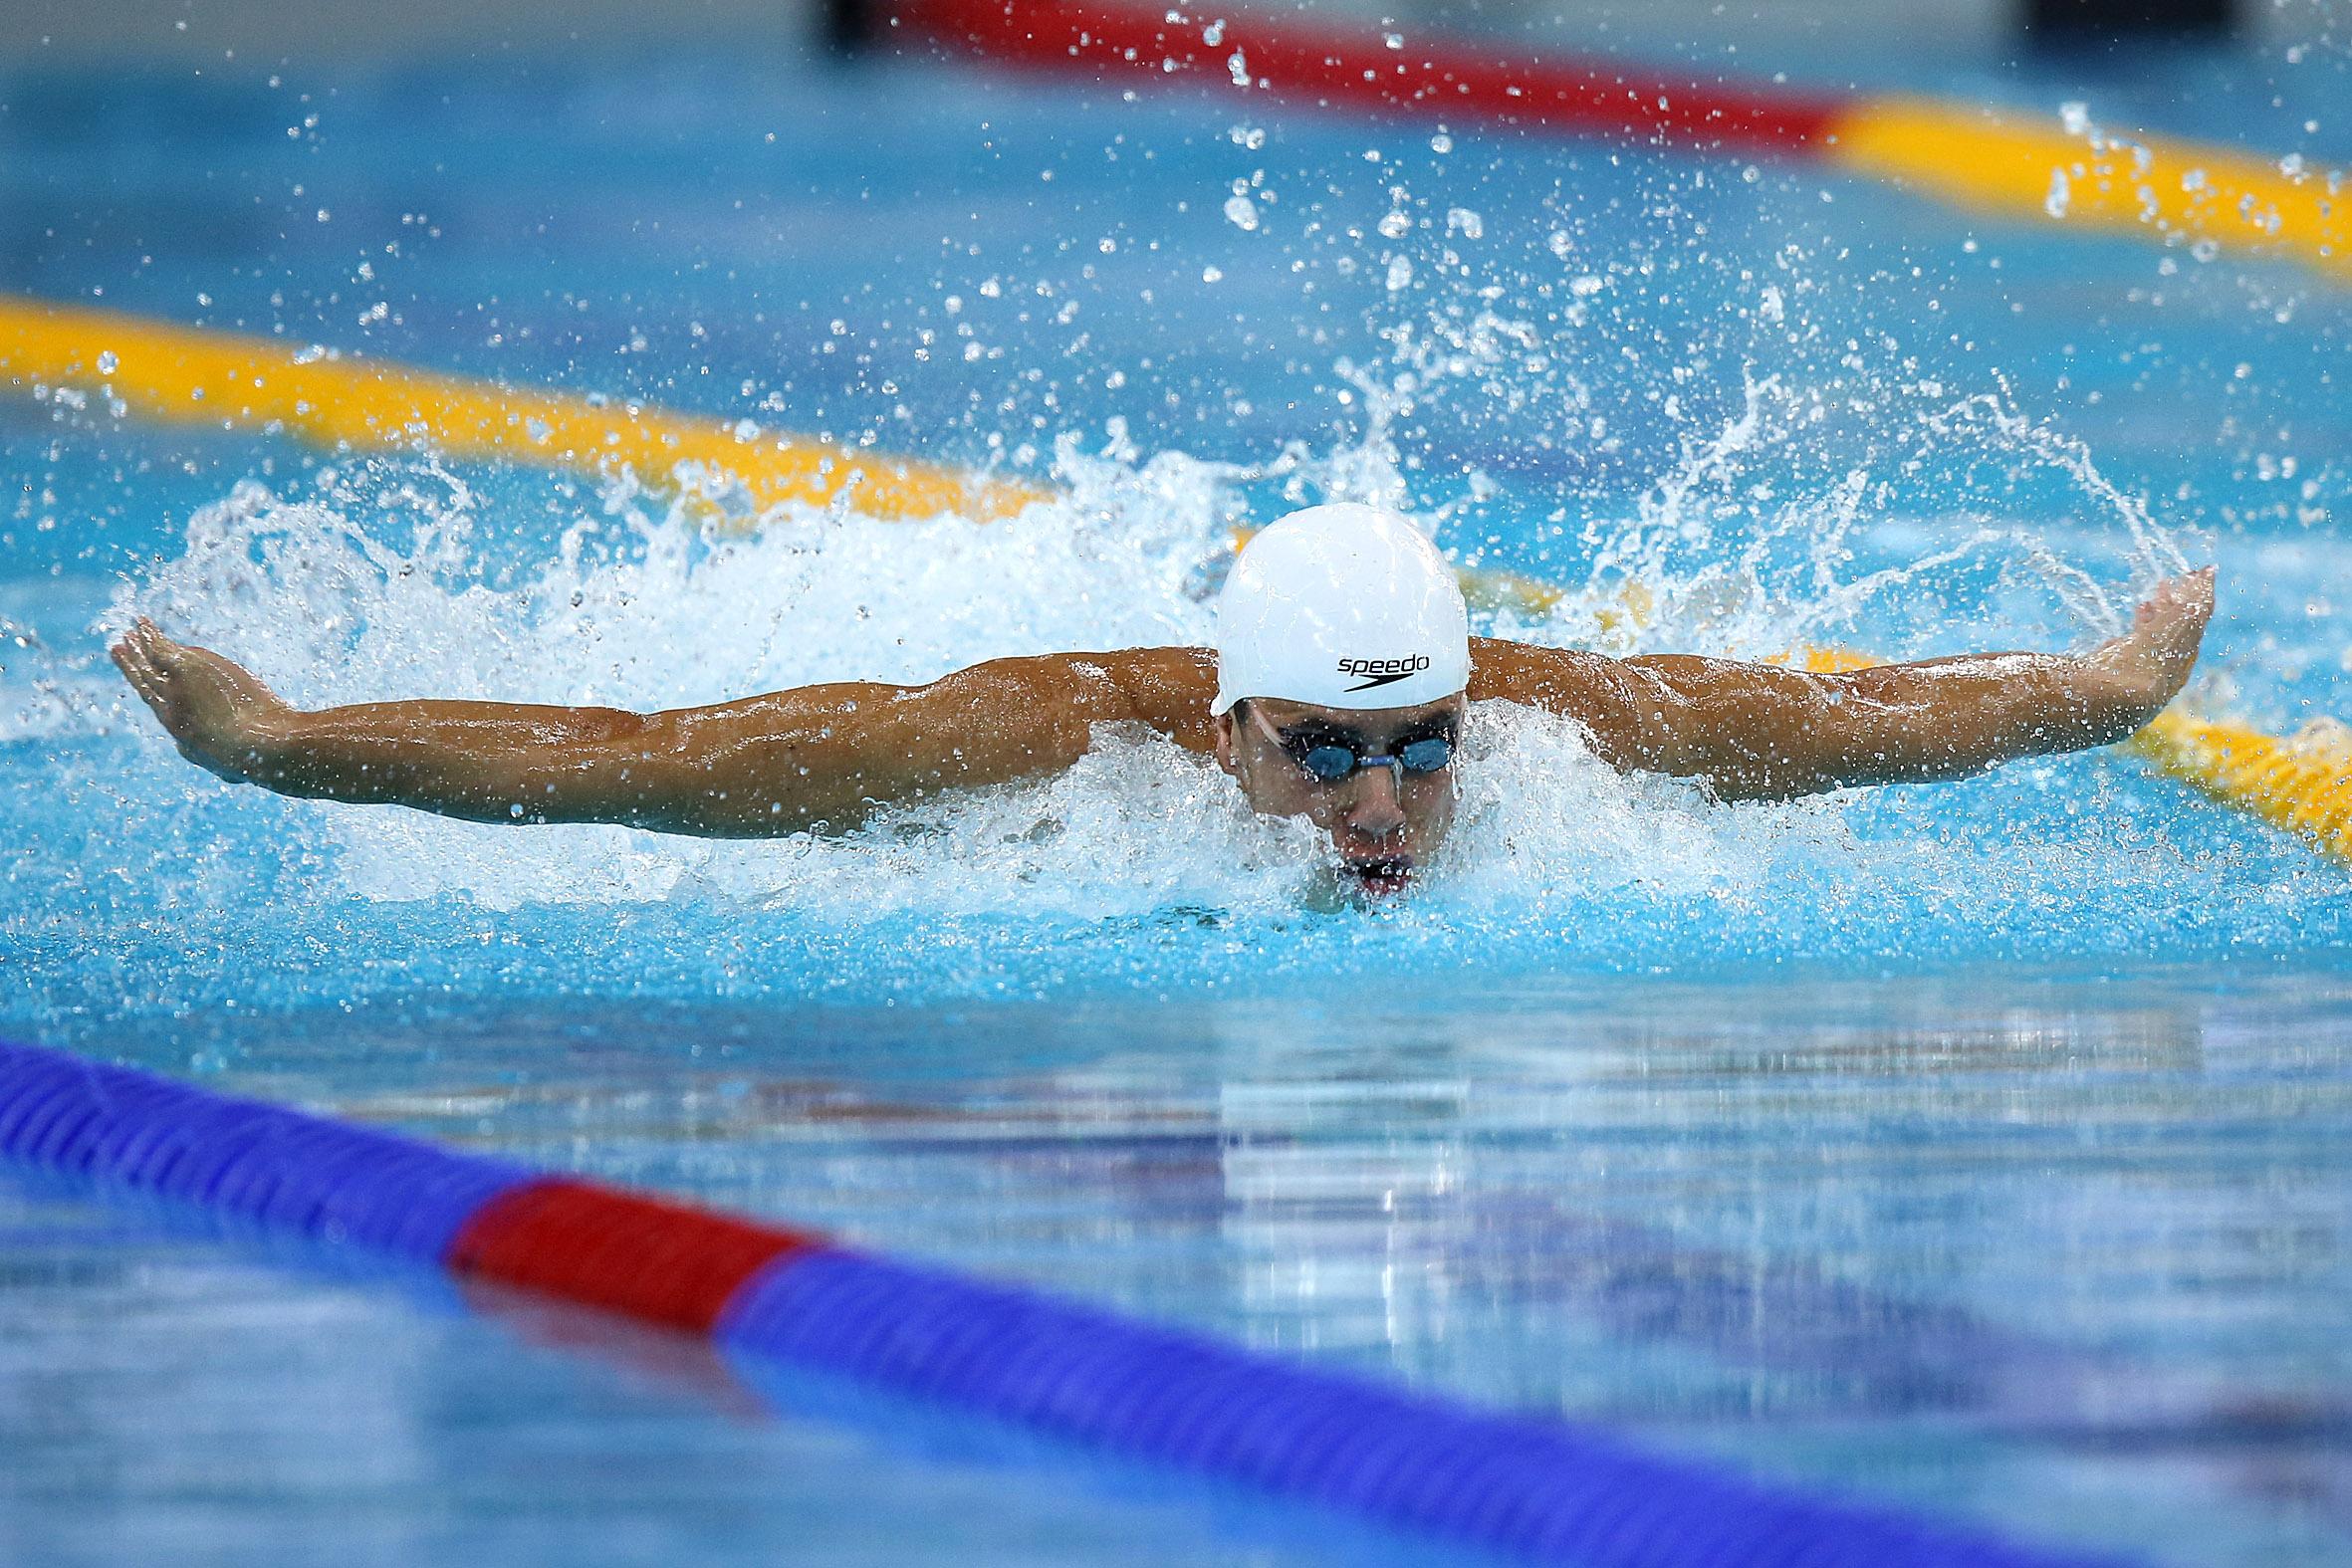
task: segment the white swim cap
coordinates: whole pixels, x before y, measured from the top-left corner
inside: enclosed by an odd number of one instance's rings
[[[1424,535],[1405,518],[1389,510],[1358,504],[1331,504],[1293,513],[1256,535],[1243,550],[1224,586],[1218,604],[1218,687],[1211,714],[1224,715],[1238,700],[1265,696],[1350,711],[1415,706],[1465,691],[1469,676],[1467,611],[1455,573]]]

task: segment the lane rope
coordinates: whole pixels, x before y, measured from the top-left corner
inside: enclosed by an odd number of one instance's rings
[[[230,1223],[387,1254],[710,1338],[731,1353],[834,1373],[1132,1458],[1150,1460],[1476,1547],[1584,1568],[2055,1568],[2113,1560],[2017,1545],[1982,1533],[1648,1454],[1599,1429],[1483,1411],[1267,1356],[1041,1294],[865,1253],[809,1232],[784,1229],[243,1099],[55,1051],[0,1042],[0,1158],[202,1209]]]
[[[1857,103],[1836,116],[1824,150],[1830,161],[1856,172],[1875,175],[1974,212],[2029,219],[2036,215],[2074,227],[2292,255],[2339,282],[2352,283],[2352,191],[2340,191],[2341,175],[2312,170],[2285,171],[2243,149],[2157,136],[2123,137],[2006,120],[1985,110],[1921,100],[1892,99]]]
[[[1630,140],[1697,152],[1759,154],[1814,161],[1895,184],[1968,210],[2016,220],[2291,254],[2338,282],[2352,282],[2352,196],[2336,173],[2268,162],[2246,149],[2164,137],[2131,137],[2005,119],[1979,106],[1900,96],[1825,96],[1766,85],[1649,75],[1606,60],[1501,59],[1485,43],[1349,31],[1222,11],[1223,21],[1174,21],[1175,13],[1082,0],[901,0],[893,23],[946,48],[1020,69],[1093,78],[1133,75],[1225,84],[1237,92],[1309,109],[1342,108]]]
[[[2303,839],[2333,859],[2352,867],[2352,728],[2334,719],[2315,720],[2290,736],[2275,737],[2241,724],[2168,711],[2126,744],[2161,773],[2188,784],[2210,797]]]
[[[1217,10],[1185,22],[1171,12],[1086,0],[904,0],[892,8],[894,22],[955,48],[1024,69],[1098,75],[1108,72],[1220,78],[1240,90],[1309,107],[1388,111],[1620,137],[1701,150],[1789,150],[1817,141],[1831,129],[1843,107],[1838,101],[1784,91],[1756,91],[1725,82],[1655,77],[1614,63],[1501,58],[1470,44],[1436,45],[1418,38],[1391,47],[1363,32]]]
[[[886,520],[924,520],[948,514],[984,519],[1009,516],[1048,493],[909,459],[831,445],[656,407],[431,372],[273,338],[174,326],[134,315],[0,296],[0,379],[27,391],[74,387],[139,417],[172,424],[284,434],[334,451],[431,451],[458,460],[496,460],[603,474],[626,473],[655,491],[673,491],[696,471],[742,485],[754,509],[785,503],[836,504]]]

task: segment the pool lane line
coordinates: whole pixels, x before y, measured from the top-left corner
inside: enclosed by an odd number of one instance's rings
[[[1651,1456],[1600,1429],[1481,1411],[1358,1378],[1323,1372],[1048,1296],[854,1250],[812,1232],[789,1230],[248,1100],[52,1050],[0,1042],[0,1157],[326,1244],[361,1248],[712,1339],[726,1353],[829,1372],[1133,1459],[1155,1462],[1467,1545],[1585,1568],[1753,1568],[1801,1562],[1816,1568],[2050,1568],[2118,1559],[2016,1545],[1971,1529],[1747,1478],[1703,1462]]]
[[[2292,255],[2337,283],[2352,284],[2352,186],[2340,172],[2288,171],[2244,148],[2158,136],[2119,136],[2003,117],[1982,107],[1892,98],[1856,102],[1835,118],[1823,156],[1843,169],[1884,179],[1969,211],[2187,243]]]
[[[1913,97],[1811,94],[1765,84],[1660,76],[1599,59],[1500,59],[1500,43],[1406,36],[1224,13],[1217,23],[1095,0],[906,0],[885,8],[897,26],[949,49],[1025,70],[1097,78],[1115,73],[1214,81],[1278,103],[1570,133],[1704,153],[1778,156],[1879,178],[1972,212],[2036,223],[2289,253],[2336,281],[2352,284],[2352,195],[2340,174],[2284,168],[2243,148],[2162,137],[2123,137],[2003,116],[1983,106]]]
[[[1006,516],[1047,497],[1044,491],[922,462],[654,406],[439,373],[270,337],[172,325],[141,316],[0,295],[0,381],[25,389],[69,387],[99,396],[127,414],[171,424],[283,434],[329,449],[367,452],[428,451],[457,460],[493,460],[609,475],[627,474],[654,490],[673,490],[682,464],[740,483],[758,510],[783,503],[840,504],[865,515],[892,520]]]
[[[785,432],[742,433],[718,420],[538,388],[442,374],[325,348],[22,297],[0,296],[0,384],[43,394],[65,387],[122,405],[122,413],[175,424],[283,435],[333,451],[418,452],[461,461],[494,461],[598,474],[627,473],[652,490],[675,492],[679,465],[691,464],[714,490],[740,484],[753,502],[751,512],[710,510],[710,525],[724,533],[755,529],[762,510],[780,503],[832,504],[881,521],[927,521],[947,514],[976,522],[999,521],[1061,496],[1050,488],[1003,481],[916,460],[836,447]],[[1539,619],[1570,595],[1557,584],[1499,570],[1458,568],[1466,595],[1474,606]],[[1604,630],[1647,614],[1647,598],[1636,583],[1597,613]],[[1231,542],[1236,551],[1253,530],[1236,529]]]
[[[2352,867],[2352,729],[2333,719],[2316,720],[2291,736],[2274,737],[2242,724],[2168,711],[2126,744],[2158,771],[2275,828],[2301,838],[2336,861]]]
[[[1844,105],[1827,97],[1650,76],[1608,61],[1505,59],[1472,42],[1438,43],[1416,36],[1389,47],[1388,34],[1237,12],[1222,6],[1178,22],[1174,12],[1101,0],[900,0],[882,7],[898,28],[998,63],[1064,76],[1135,72],[1160,77],[1214,78],[1243,93],[1287,103],[1528,126],[1710,151],[1782,152],[1814,145],[1831,130]]]

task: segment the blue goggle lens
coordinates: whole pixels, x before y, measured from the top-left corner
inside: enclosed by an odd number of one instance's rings
[[[1441,735],[1413,740],[1400,749],[1398,756],[1408,772],[1423,773],[1440,771],[1450,765],[1454,748],[1451,740]]]
[[[1337,783],[1347,778],[1364,764],[1362,755],[1347,747],[1326,744],[1309,748],[1296,759],[1303,770],[1322,783]],[[1454,743],[1444,736],[1430,736],[1407,742],[1395,755],[1408,773],[1436,772],[1450,766]]]
[[[1299,760],[1302,768],[1319,781],[1333,783],[1344,779],[1356,770],[1359,755],[1349,749],[1333,745],[1324,745],[1308,749]]]

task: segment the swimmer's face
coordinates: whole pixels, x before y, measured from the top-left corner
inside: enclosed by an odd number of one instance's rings
[[[1251,804],[1263,814],[1305,817],[1329,835],[1351,882],[1376,896],[1400,891],[1443,840],[1455,814],[1455,765],[1429,772],[1402,771],[1383,765],[1359,768],[1340,781],[1326,783],[1308,772],[1298,759],[1304,748],[1337,744],[1361,755],[1395,755],[1414,742],[1439,735],[1459,742],[1467,701],[1458,696],[1417,707],[1364,711],[1334,709],[1273,699],[1253,699],[1216,721],[1216,755],[1221,766],[1237,781]]]

